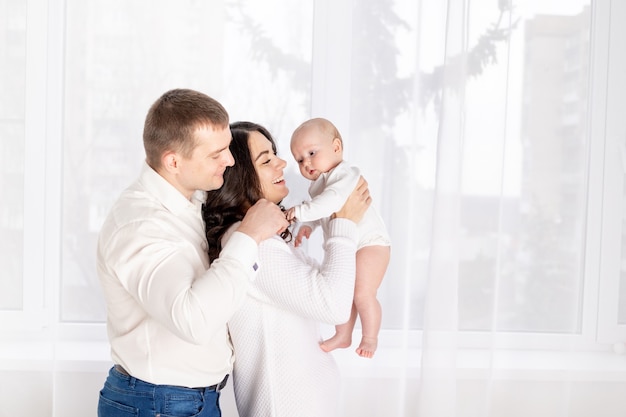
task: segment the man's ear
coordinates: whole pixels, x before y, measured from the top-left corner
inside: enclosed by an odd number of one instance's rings
[[[177,153],[173,151],[169,151],[164,153],[161,159],[162,167],[167,171],[171,173],[177,172],[178,168],[179,157]]]

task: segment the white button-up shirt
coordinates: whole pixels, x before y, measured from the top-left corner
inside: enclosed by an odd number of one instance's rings
[[[226,323],[242,303],[255,273],[254,267],[258,254],[258,246],[252,238],[242,233],[235,233],[210,268],[203,222],[200,211],[204,193],[197,193],[191,202],[161,176],[144,163],[140,178],[121,194],[104,223],[99,237],[97,255],[97,268],[107,304],[107,327],[113,361],[121,365],[134,377],[156,384],[202,387],[218,383],[232,370],[233,354]]]

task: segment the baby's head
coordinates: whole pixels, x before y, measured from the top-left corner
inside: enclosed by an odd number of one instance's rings
[[[294,132],[291,139],[291,151],[295,159],[298,163],[301,174],[306,178],[312,180],[316,180],[321,174],[329,171],[336,167],[343,159],[343,145],[341,137],[336,127],[328,120],[321,118],[313,118],[301,124]]]

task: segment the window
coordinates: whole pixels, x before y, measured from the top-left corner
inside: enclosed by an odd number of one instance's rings
[[[67,2],[65,53],[65,71],[63,141],[63,197],[61,299],[60,319],[64,322],[102,322],[106,318],[95,269],[95,247],[100,226],[117,196],[138,174],[143,155],[141,137],[145,115],[152,102],[168,89],[179,87],[195,88],[220,100],[229,111],[233,121],[244,118],[261,121],[284,143],[294,123],[308,114],[309,71],[312,9],[276,0],[275,6],[218,2],[200,2],[190,0],[175,4],[167,1],[129,4],[123,1]],[[262,50],[259,45],[276,43],[276,48]],[[271,66],[275,59],[281,61],[280,70]],[[159,30],[165,26],[178,28],[171,31]],[[280,152],[286,157],[287,147]]]
[[[3,96],[0,102],[1,187],[0,216],[3,273],[0,315],[21,312],[42,322],[101,326],[106,316],[95,269],[95,245],[100,226],[117,194],[138,175],[143,153],[141,138],[143,119],[150,104],[169,87],[190,87],[206,92],[223,102],[234,120],[255,120],[267,126],[278,138],[281,156],[291,162],[288,144],[292,129],[311,115],[332,118],[346,139],[346,159],[361,167],[393,240],[392,261],[379,295],[384,309],[383,328],[391,332],[401,329],[420,330],[429,263],[433,200],[437,174],[438,131],[446,127],[439,112],[443,89],[455,89],[457,85],[440,83],[459,61],[444,61],[446,15],[445,2],[315,2],[304,5],[278,0],[260,5],[229,1],[138,2],[66,0],[64,9],[41,3],[0,2],[0,67]],[[607,0],[522,2],[511,10],[491,0],[473,1],[467,12],[467,45],[469,78],[464,90],[464,123],[458,132],[464,146],[458,174],[462,179],[458,230],[460,237],[458,272],[459,328],[470,333],[494,329],[503,333],[583,336],[588,339],[618,340],[626,322],[626,254],[624,218],[624,168],[626,139],[618,110],[624,88],[623,31],[616,22],[626,14],[623,6]],[[306,198],[306,183],[289,161],[289,181],[293,199]],[[500,312],[496,323],[489,317],[494,309]]]

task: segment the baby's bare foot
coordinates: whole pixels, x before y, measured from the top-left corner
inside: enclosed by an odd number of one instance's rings
[[[359,346],[356,350],[356,352],[359,356],[367,358],[372,358],[377,348],[377,338],[373,338],[363,337]]]
[[[332,337],[324,341],[320,344],[321,349],[327,352],[340,348],[349,348],[352,342],[351,337],[338,334],[336,334]]]

